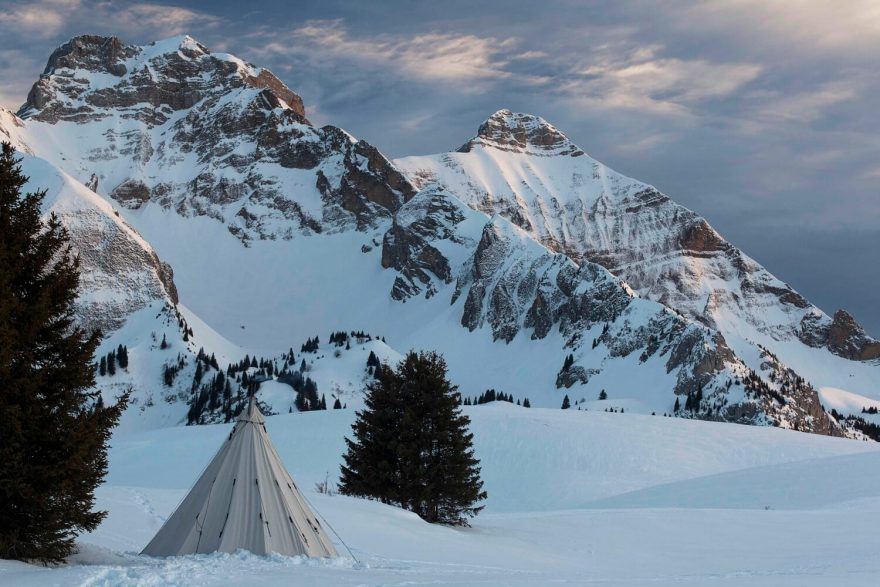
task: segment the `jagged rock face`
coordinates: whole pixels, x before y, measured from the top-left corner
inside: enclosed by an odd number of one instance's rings
[[[828,346],[839,355],[855,360],[868,360],[880,357],[880,342],[871,338],[849,313],[843,310],[838,310],[834,315],[829,331]]]
[[[26,190],[46,189],[47,193],[44,203],[44,214],[54,213],[68,231],[73,251],[78,255],[80,264],[80,293],[75,304],[76,322],[87,331],[100,330],[107,335],[120,327],[131,314],[152,304],[176,304],[178,300],[171,267],[160,260],[150,246],[130,227],[115,214],[107,203],[88,189],[45,161],[24,155],[22,165],[24,173],[30,177]]]
[[[268,70],[255,67],[227,54],[216,54],[187,36],[139,47],[124,44],[116,38],[88,36],[75,38],[55,51],[20,111],[41,154],[86,182],[94,175],[98,186],[123,206],[134,210],[153,203],[186,216],[207,216],[221,222],[246,244],[253,239],[289,239],[295,234],[371,229],[389,220],[394,211],[416,190],[375,148],[335,127],[314,128],[307,120],[301,99]],[[72,137],[87,138],[72,154],[54,145],[64,145]]]
[[[224,56],[214,56],[201,44],[188,37],[180,38],[177,46],[167,41],[145,47],[125,45],[116,37],[86,35],[73,38],[52,53],[39,81],[32,87],[27,101],[20,109],[19,116],[52,123],[62,120],[85,121],[106,115],[105,108],[131,109],[126,115],[159,122],[168,117],[172,111],[187,109],[220,90],[246,86],[257,89],[268,89],[276,99],[284,100],[291,111],[305,121],[303,101],[267,70],[253,68]],[[108,74],[121,79],[100,82],[97,78],[102,74]]]
[[[575,355],[575,363],[559,372],[555,386],[567,388],[584,385],[614,362],[655,363],[674,378],[671,392],[682,397],[702,389],[707,399],[691,416],[763,424],[783,421],[775,407],[757,397],[746,398],[730,392],[732,380],[750,370],[733,352],[720,333],[695,324],[654,302],[640,299],[626,285],[598,264],[587,262],[577,265],[564,255],[547,250],[508,221],[497,216],[489,218],[468,208],[437,185],[427,187],[401,208],[383,241],[382,266],[398,271],[391,292],[392,298],[403,302],[432,297],[452,289],[451,304],[460,310],[460,324],[471,331],[487,328],[495,340],[509,343],[518,336],[528,336],[536,345],[558,332],[566,349]],[[797,402],[822,408],[814,389]],[[811,420],[788,418],[785,422],[797,421],[802,430],[811,429]],[[832,426],[817,415],[815,426]]]
[[[417,186],[440,184],[475,209],[504,217],[531,234],[551,250],[563,253],[580,265],[589,261],[601,264],[635,289],[642,296],[659,302],[726,334],[744,340],[785,341],[809,338],[822,342],[824,334],[807,332],[817,308],[723,238],[701,216],[677,204],[653,187],[616,173],[586,155],[564,135],[541,118],[502,110],[493,115],[481,126],[478,135],[457,152],[431,156],[403,158],[395,161]],[[873,341],[855,336],[853,344],[826,344],[830,351],[848,359],[873,355]]]
[[[457,150],[466,153],[479,146],[486,146],[505,151],[543,156],[563,155],[573,157],[583,156],[584,152],[571,143],[566,137],[553,126],[538,118],[529,115],[514,113],[505,109],[495,113],[479,127],[477,135]]]

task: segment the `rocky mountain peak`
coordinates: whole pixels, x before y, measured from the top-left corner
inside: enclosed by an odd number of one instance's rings
[[[42,75],[46,76],[51,75],[57,70],[64,69],[81,69],[94,72],[105,72],[110,73],[118,77],[127,73],[123,62],[137,53],[136,48],[124,45],[117,36],[107,37],[95,35],[82,35],[73,38],[56,49],[50,56]]]
[[[468,153],[476,146],[487,146],[506,151],[548,156],[553,155],[568,155],[574,157],[584,155],[583,151],[575,145],[561,132],[541,117],[529,114],[515,113],[507,109],[501,109],[488,118],[479,128],[476,136],[457,150],[461,152]]]
[[[132,116],[152,124],[162,124],[172,113],[240,88],[261,90],[259,103],[270,109],[280,107],[293,113],[300,122],[307,123],[302,99],[268,70],[254,66],[228,54],[214,53],[187,34],[141,46],[127,45],[117,37],[82,35],[74,38],[59,47],[52,53],[40,78],[31,89],[26,102],[19,111],[19,116],[50,123],[61,121],[85,122],[103,118],[108,108],[129,108]]]
[[[856,322],[855,318],[845,310],[839,309],[834,315],[828,331],[828,346],[839,355],[855,360],[870,360],[880,358],[880,342],[870,337],[861,325]]]

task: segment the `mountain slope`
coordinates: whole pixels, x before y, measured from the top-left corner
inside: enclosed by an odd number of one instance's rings
[[[59,166],[119,207],[119,211],[174,268],[180,298],[226,352],[207,347],[199,360],[185,320],[179,314],[156,316],[189,353],[176,363],[182,369],[208,368],[207,355],[220,354],[222,370],[246,353],[290,365],[289,350],[330,331],[359,331],[388,337],[388,356],[416,347],[443,351],[464,395],[475,396],[490,388],[530,399],[532,405],[559,406],[567,393],[577,407],[670,413],[681,403],[680,415],[791,427],[827,434],[844,432],[822,409],[817,392],[769,352],[749,343],[733,347],[715,330],[643,298],[598,264],[552,252],[501,214],[489,214],[467,207],[457,192],[413,174],[421,193],[375,148],[333,127],[311,127],[298,97],[269,72],[226,54],[214,53],[187,36],[141,46],[126,45],[115,38],[77,37],[56,50],[20,112],[23,119],[13,132],[36,153]],[[514,157],[524,148],[545,160],[586,158],[555,130],[537,123],[521,136],[506,129],[483,135]],[[208,400],[197,370],[189,389],[163,391],[168,404],[199,401],[198,422],[229,416],[229,401]],[[346,376],[327,378],[344,390],[363,385],[364,369],[345,369]],[[329,371],[339,349],[321,345],[316,352],[322,368]],[[276,386],[277,409],[289,408],[291,401]],[[119,330],[143,341],[143,326]],[[157,354],[156,338],[152,335],[144,348]],[[590,404],[604,391],[613,402]],[[167,371],[173,356],[159,365]]]
[[[475,209],[506,217],[549,248],[563,253],[579,263],[597,262],[625,281],[642,296],[657,301],[722,332],[734,349],[744,355],[756,343],[764,345],[790,366],[818,385],[839,387],[880,398],[880,343],[869,335],[842,309],[832,319],[719,235],[702,217],[678,204],[647,184],[622,176],[589,157],[557,129],[539,117],[500,110],[482,124],[476,136],[455,152],[429,156],[407,157],[394,161],[417,186],[440,185]]]

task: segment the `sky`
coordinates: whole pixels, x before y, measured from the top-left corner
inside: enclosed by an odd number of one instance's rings
[[[115,0],[2,0],[0,14],[0,105],[17,110],[55,47],[77,34],[118,35],[124,42],[142,44],[186,32],[214,51],[225,51],[271,70],[303,98],[312,123],[338,125],[392,157],[452,151],[474,135],[479,124],[500,107],[540,115],[554,124],[593,157],[620,172],[650,184],[707,218],[720,233],[830,314],[842,307],[854,314],[870,333],[880,337],[880,168],[880,3],[875,0],[714,0],[710,2],[577,1],[571,0],[473,2],[445,1],[211,1],[164,4]]]

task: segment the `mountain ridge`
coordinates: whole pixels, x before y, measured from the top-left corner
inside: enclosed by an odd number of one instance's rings
[[[700,215],[678,204],[652,186],[616,173],[592,158],[543,118],[500,110],[480,125],[477,136],[456,151],[436,155],[406,157],[394,160],[416,186],[440,185],[477,210],[505,217],[552,250],[563,253],[578,263],[597,262],[626,281],[641,296],[657,301],[725,334],[743,347],[756,342],[769,347],[798,369],[812,362],[789,343],[795,343],[865,365],[856,368],[865,374],[862,389],[880,389],[880,375],[868,364],[880,357],[880,345],[844,310],[830,317],[725,239]],[[840,384],[840,378],[831,378],[822,384]],[[840,371],[850,368],[842,362]]]
[[[243,352],[257,342],[277,361],[287,348],[320,330],[385,331],[400,347],[436,348],[447,355],[452,372],[472,391],[500,385],[519,396],[529,393],[534,405],[558,405],[564,389],[580,401],[607,389],[614,396],[631,395],[630,409],[671,413],[676,399],[689,399],[686,416],[792,427],[827,434],[853,433],[822,410],[817,391],[779,360],[751,343],[731,345],[715,330],[661,304],[639,298],[625,280],[585,257],[577,262],[533,234],[523,216],[511,218],[510,210],[473,206],[464,193],[418,176],[386,159],[376,148],[331,125],[316,129],[292,103],[288,88],[272,89],[267,72],[227,54],[215,54],[186,35],[139,48],[110,37],[76,37],[55,52],[21,112],[26,117],[11,132],[30,149],[106,198],[174,267],[181,301]],[[542,154],[541,161],[593,161],[559,131],[538,117],[501,111],[479,131],[461,156],[499,148],[511,156]],[[187,373],[193,370],[195,345],[179,312],[153,328],[183,340]],[[156,340],[142,346],[140,355],[156,382],[171,363],[155,360]],[[163,392],[167,402],[197,402],[196,382],[189,391],[175,383],[174,393]],[[649,210],[666,197],[642,190],[633,194],[633,204]],[[706,250],[720,238],[710,227],[688,238]],[[602,166],[596,168],[602,187],[623,181]],[[324,352],[342,352],[320,345],[316,362]],[[363,367],[352,375],[354,382],[365,376]],[[574,364],[559,368],[568,353]]]

